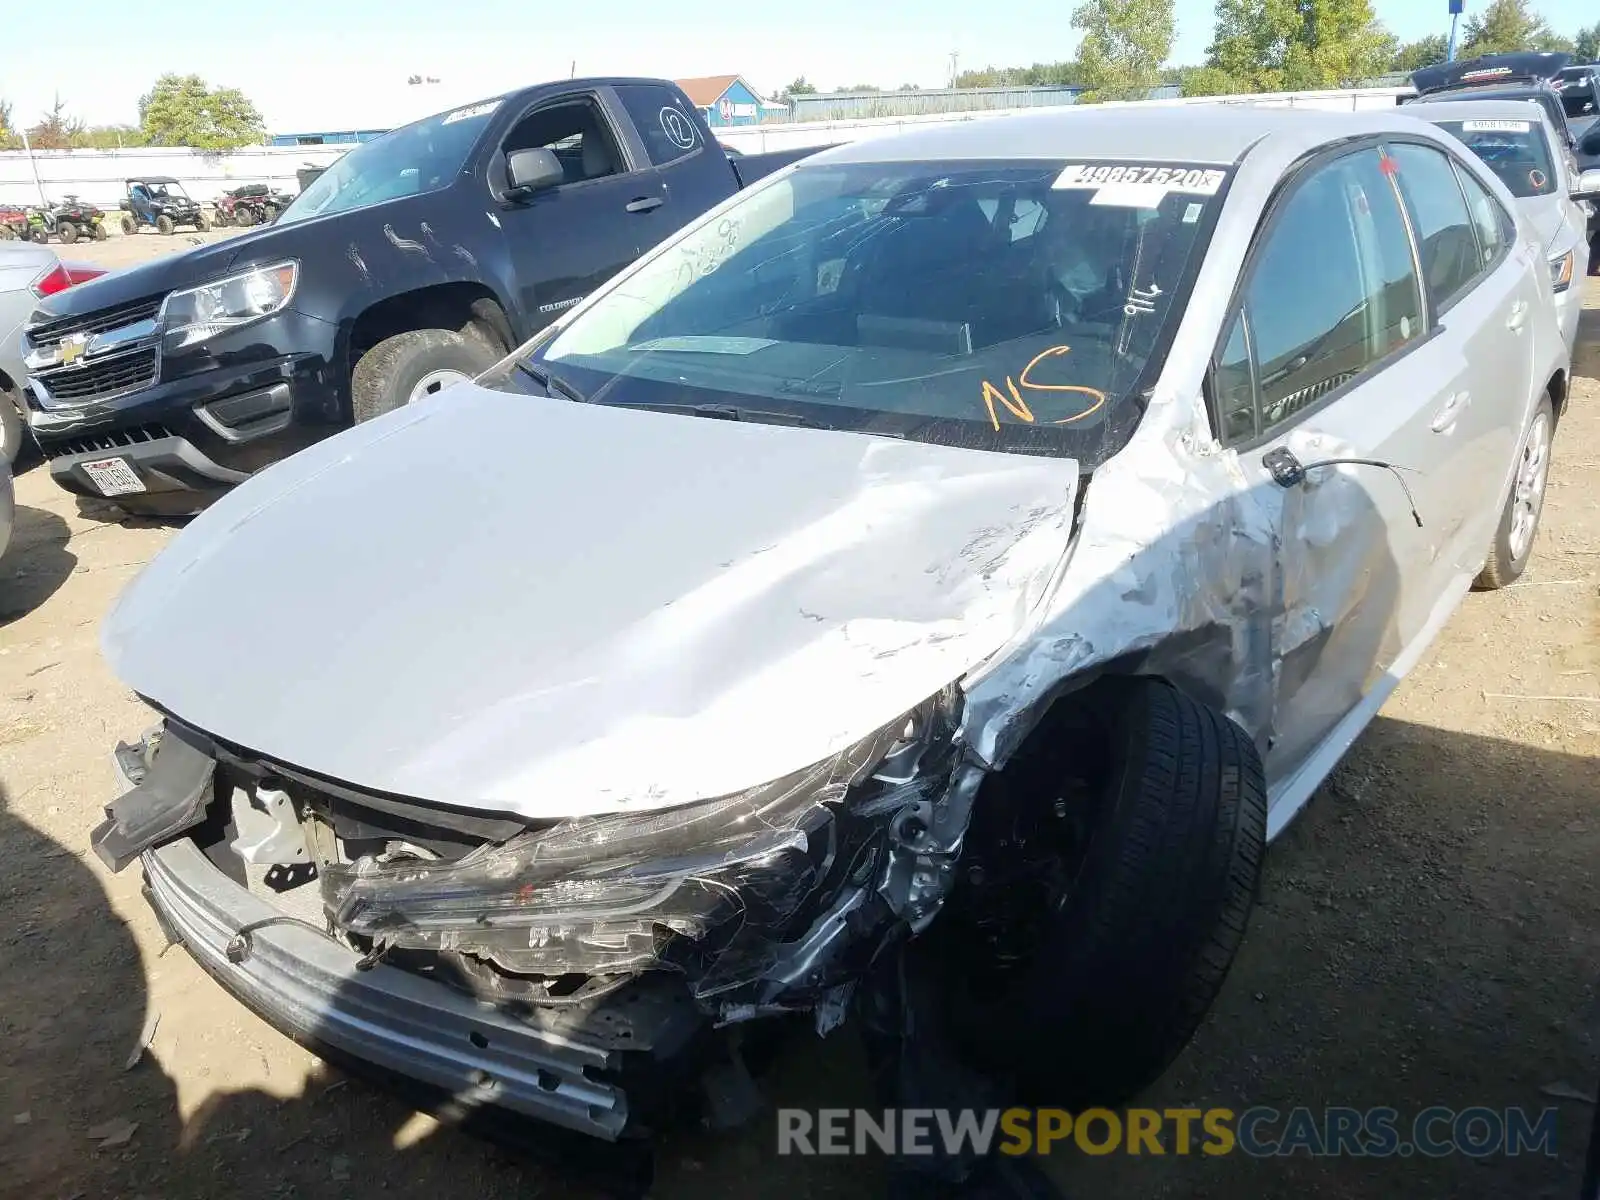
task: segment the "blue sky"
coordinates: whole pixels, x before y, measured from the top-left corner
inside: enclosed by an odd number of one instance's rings
[[[14,102],[17,120],[32,123],[59,92],[71,112],[92,123],[133,122],[139,93],[162,71],[197,72],[211,82],[244,88],[277,130],[342,128],[348,123],[389,124],[541,79],[578,74],[702,75],[740,72],[759,90],[771,92],[801,73],[823,88],[857,83],[938,85],[946,80],[953,50],[962,68],[1047,61],[1070,56],[1078,38],[1069,23],[1074,0],[1011,0],[999,5],[957,0],[809,0],[803,4],[670,5],[657,0],[611,0],[544,6],[518,0],[337,0],[275,0],[270,5],[206,5],[201,18],[85,21],[55,50],[12,42],[0,63],[0,97]],[[1448,29],[1447,0],[1375,0],[1379,17],[1403,40]],[[1174,62],[1200,61],[1212,31],[1214,0],[1177,0],[1179,30]],[[1600,17],[1595,0],[1536,0],[1536,7],[1565,35]],[[414,72],[441,80],[425,97],[403,83]],[[1488,0],[1467,0],[1467,12],[1481,11]]]

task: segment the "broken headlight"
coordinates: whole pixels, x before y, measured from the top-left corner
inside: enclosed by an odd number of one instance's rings
[[[376,947],[467,952],[520,975],[614,974],[662,966],[726,978],[712,963],[734,945],[742,960],[753,938],[774,943],[821,886],[837,875],[834,821],[842,811],[883,821],[930,788],[926,756],[938,740],[949,745],[949,696],[943,694],[838,754],[780,779],[731,795],[667,810],[577,818],[474,850],[454,861],[363,857],[354,863],[323,868],[325,899],[334,925]]]

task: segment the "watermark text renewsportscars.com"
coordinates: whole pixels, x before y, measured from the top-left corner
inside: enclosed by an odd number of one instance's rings
[[[1556,1155],[1556,1109],[1433,1106],[1407,1116],[1394,1108],[1296,1107],[1286,1111],[1259,1106],[1248,1108],[1089,1109],[1076,1113],[1061,1109],[780,1109],[777,1113],[777,1148],[780,1155],[866,1155],[1005,1154],[1014,1156],[1068,1152],[1089,1155],[1246,1155],[1250,1157],[1410,1157]]]

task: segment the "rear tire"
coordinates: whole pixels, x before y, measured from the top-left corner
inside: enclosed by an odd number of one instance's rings
[[[1541,399],[1520,446],[1513,482],[1483,568],[1473,583],[1476,590],[1496,590],[1515,582],[1524,572],[1532,556],[1546,491],[1554,430],[1553,405],[1547,396]]]
[[[103,222],[96,222],[92,227],[92,236],[94,241],[105,241],[108,235]]]
[[[443,381],[452,375],[471,379],[494,364],[497,358],[484,344],[447,330],[425,329],[397,334],[378,343],[362,355],[352,374],[352,413],[355,423],[367,421],[421,399],[431,383]]]
[[[163,235],[171,235],[174,231],[174,223],[169,216],[163,214],[156,217],[156,228],[158,232]]]
[[[248,228],[255,224],[254,217],[252,213],[247,209],[241,206],[235,209],[233,215],[233,224],[241,228]]]
[[[73,245],[78,239],[78,229],[71,221],[61,221],[57,227],[57,234],[62,245]]]
[[[211,222],[202,214],[195,219],[195,227],[197,231],[202,233],[207,232],[211,229]]]
[[[123,234],[131,236],[137,232],[137,228],[135,220],[131,215],[123,215],[120,219],[120,227]]]
[[[1057,854],[1049,894],[1022,962],[1007,973],[971,941],[947,958],[955,967],[947,989],[958,1043],[974,1062],[1017,1082],[1022,1102],[1116,1106],[1158,1078],[1186,1046],[1219,992],[1245,931],[1258,884],[1265,841],[1267,801],[1263,770],[1253,741],[1230,719],[1158,679],[1138,678],[1095,684],[1066,739],[1037,734],[1004,774],[1021,769],[1024,784],[1007,797],[1042,814],[1041,829],[1052,829],[1050,812],[1063,813],[1074,850]],[[975,860],[996,863],[996,877],[1029,857],[1009,823]]]

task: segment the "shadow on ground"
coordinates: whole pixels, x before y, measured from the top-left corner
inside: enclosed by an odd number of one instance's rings
[[[1591,1109],[1543,1091],[1556,1082],[1592,1092],[1599,1065],[1600,785],[1591,759],[1380,718],[1269,856],[1259,909],[1221,1000],[1180,1062],[1138,1104],[1152,1107],[1393,1106],[1407,1119],[1428,1105],[1557,1108],[1556,1156],[1252,1160],[1240,1154],[1086,1157],[1069,1146],[1047,1165],[1069,1197],[1355,1200],[1399,1195],[1570,1200],[1577,1192]],[[0,1113],[0,1134],[28,1139],[26,1195],[123,1195],[266,1200],[375,1194],[431,1200],[607,1196],[606,1190],[447,1128],[423,1124],[392,1095],[332,1072],[287,1102],[256,1091],[216,1094],[184,1123],[177,1118],[172,1086],[154,1061],[122,1070],[144,1018],[144,979],[129,935],[76,855],[0,812],[0,844],[8,865],[1,916],[0,1018],[7,1034],[0,1061],[12,1111]],[[653,1197],[884,1196],[884,1174],[878,1161],[778,1158],[771,1114],[736,1134],[678,1133],[658,1141]],[[850,1027],[819,1044],[808,1036],[784,1047],[766,1083],[772,1104],[813,1108],[873,1104]],[[98,1151],[82,1130],[125,1113],[141,1126],[128,1146]],[[31,1114],[27,1126],[10,1126],[16,1110]]]
[[[11,540],[0,561],[0,627],[28,614],[48,600],[71,574],[77,564],[77,558],[67,548],[71,535],[68,525],[59,515],[19,504],[16,509]]]

